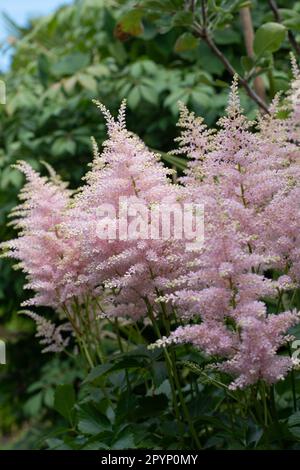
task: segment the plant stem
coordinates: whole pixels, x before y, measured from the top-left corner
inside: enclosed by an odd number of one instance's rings
[[[189,425],[190,429],[195,441],[197,448],[201,448],[201,445],[191,417],[184,398],[181,387],[177,370],[176,363],[176,358],[173,350],[171,350],[170,353],[171,368],[179,397],[182,409],[185,417]],[[170,325],[165,306],[164,302],[160,302],[160,306],[162,311],[162,316],[164,325],[166,329],[167,334],[170,335]]]
[[[118,318],[115,318],[115,330],[117,335],[117,339],[119,347],[121,353],[124,353],[124,349],[122,343],[120,335]],[[131,386],[129,378],[128,370],[129,369],[125,368],[125,374],[128,391],[131,392]]]
[[[85,357],[88,364],[90,368],[93,368],[94,366],[93,362],[90,355],[87,347],[83,339],[83,337],[82,333],[76,324],[76,320],[74,320],[67,307],[64,305],[62,308],[71,324],[76,335],[76,336],[80,349]]]
[[[261,396],[263,404],[264,416],[264,424],[267,429],[268,423],[268,413],[266,395],[266,389],[264,381],[263,383],[262,381],[260,390],[261,392]]]
[[[255,54],[254,53],[253,43],[254,41],[254,32],[253,27],[250,7],[248,6],[241,8],[240,15],[244,36],[246,49],[248,57],[254,59]],[[254,88],[258,96],[265,102],[265,90],[264,83],[261,76],[254,77]]]
[[[275,91],[275,83],[273,74],[272,70],[270,70],[268,71],[268,75],[270,90],[270,95],[273,100],[274,97],[276,92]]]
[[[96,306],[95,302],[93,302],[92,309],[93,317],[93,321],[96,326],[95,338],[96,342],[96,349],[101,363],[104,364],[106,361],[105,352],[103,346],[102,348],[101,335],[99,324],[99,318],[97,318],[96,311]]]
[[[174,410],[175,412],[176,418],[178,422],[179,428],[182,428],[182,423],[177,402],[176,391],[177,386],[177,390],[181,404],[182,406],[182,398],[180,394],[181,390],[178,389],[178,382],[176,385],[176,379],[175,379],[173,365],[168,350],[164,347],[164,353],[168,375],[172,393]],[[149,299],[145,299],[148,310],[148,314],[158,338],[162,338],[161,337],[160,331],[156,321],[150,304],[148,300]],[[202,448],[195,430],[193,424],[187,419],[190,428],[191,434],[195,441],[197,448]],[[175,388],[174,382],[175,381],[176,386]],[[180,389],[180,383],[179,386]],[[183,434],[182,437],[183,440]]]
[[[296,387],[295,378],[295,374],[293,369],[291,369],[291,383],[292,387],[293,403],[294,410],[296,413],[297,409],[297,404]],[[289,356],[292,357],[292,353],[290,344],[288,341],[288,344],[287,344]]]
[[[276,405],[275,396],[275,387],[273,383],[270,388],[270,397],[272,413],[275,421],[278,423],[278,417]]]
[[[173,400],[174,410],[179,424],[181,422],[179,412],[176,395],[176,392],[172,376],[170,369],[170,360],[169,355],[165,347],[164,350],[164,354],[166,361],[167,370],[168,370],[169,381],[171,388]],[[148,315],[150,319],[156,334],[157,338],[161,338],[160,330],[159,329],[153,314],[152,308],[147,298],[145,300],[147,307]]]
[[[294,410],[296,413],[297,409],[297,398],[296,393],[295,374],[293,368],[291,371],[291,385],[292,389],[293,403]],[[279,312],[281,304],[283,304],[283,292],[284,291],[280,290],[277,292],[279,293],[277,306],[276,311],[277,315]],[[287,343],[288,353],[290,358],[292,357],[292,353],[290,344],[289,342]]]

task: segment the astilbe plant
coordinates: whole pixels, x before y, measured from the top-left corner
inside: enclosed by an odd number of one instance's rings
[[[239,101],[236,81],[234,81],[226,114],[219,122],[220,130],[212,134],[182,106],[180,124],[184,130],[179,142],[186,153],[194,159],[183,181],[188,193],[196,200],[204,201],[206,218],[205,247],[197,257],[191,270],[178,283],[181,289],[167,298],[172,302],[186,307],[186,316],[200,321],[177,329],[167,341],[190,342],[210,355],[219,358],[217,368],[237,378],[231,383],[230,388],[244,387],[262,380],[272,384],[283,378],[295,363],[289,356],[277,354],[278,349],[290,339],[286,336],[287,329],[299,322],[299,314],[295,311],[284,311],[283,294],[299,286],[298,268],[299,232],[299,200],[300,152],[296,142],[290,140],[291,130],[297,130],[293,112],[285,121],[276,117],[280,111],[277,98],[271,107],[269,115],[260,116],[258,124],[250,122],[243,116]],[[268,297],[276,304],[275,313],[268,308]],[[251,132],[250,126],[256,127],[256,132]]]
[[[80,246],[75,238],[67,237],[63,229],[63,225],[67,220],[67,210],[70,204],[71,192],[49,166],[50,178],[42,177],[25,162],[21,162],[15,166],[24,173],[27,181],[20,195],[21,204],[14,209],[11,214],[12,220],[11,224],[20,231],[18,238],[3,243],[4,256],[14,258],[20,262],[14,267],[21,269],[25,272],[28,281],[24,288],[35,292],[35,296],[23,303],[23,307],[32,306],[38,306],[51,307],[58,311],[58,317],[66,322],[56,327],[54,323],[41,317],[37,313],[26,310],[20,312],[28,315],[36,321],[38,330],[36,335],[41,338],[41,344],[46,345],[44,352],[64,350],[69,343],[70,337],[70,331],[77,335],[77,339],[91,363],[88,343],[92,343],[91,349],[96,349],[100,339],[98,324],[95,320],[95,310],[91,309],[81,314],[78,307],[83,295],[87,295],[88,291],[87,282],[82,282],[84,271],[83,261],[80,255]]]
[[[2,245],[8,250],[4,255],[21,260],[19,265],[27,275],[29,282],[26,287],[36,292],[34,299],[27,301],[23,305],[49,306],[59,310],[72,326],[77,339],[82,347],[90,365],[94,365],[94,355],[103,360],[100,342],[101,330],[99,316],[112,320],[119,317],[134,320],[149,316],[153,322],[157,316],[162,314],[166,320],[170,313],[164,303],[155,301],[166,292],[172,291],[166,285],[185,272],[183,260],[185,243],[181,240],[160,239],[161,221],[158,213],[156,223],[151,225],[148,212],[136,227],[136,236],[121,237],[119,227],[122,222],[121,205],[127,202],[131,206],[142,206],[149,211],[159,205],[180,207],[182,188],[173,184],[168,174],[173,172],[165,168],[154,153],[148,150],[141,140],[125,128],[125,101],[121,107],[117,121],[101,104],[97,102],[107,121],[109,138],[103,145],[104,149],[101,155],[93,139],[94,157],[91,169],[84,178],[84,184],[76,194],[72,194],[54,174],[52,180],[40,176],[25,163],[19,163],[18,168],[24,172],[28,181],[21,196],[24,201],[12,214],[16,228],[22,228],[19,237]],[[155,230],[154,236],[147,238],[140,228],[146,217],[146,233]],[[99,222],[103,226],[108,225],[107,236],[99,237]],[[39,321],[39,337],[42,333],[44,323]],[[114,212],[105,214],[105,207],[113,208]],[[49,340],[49,332],[46,327],[44,338]],[[129,225],[136,221],[133,213]],[[115,227],[115,234],[110,234],[111,227]],[[34,319],[37,314],[29,313]]]
[[[236,79],[233,83],[225,116],[220,119],[217,129],[209,130],[202,120],[181,105],[179,148],[175,153],[189,156],[188,168],[179,186],[171,182],[170,173],[138,137],[126,129],[124,102],[115,120],[103,105],[96,102],[107,122],[108,136],[101,154],[94,139],[94,160],[81,188],[73,193],[52,173],[49,178],[42,177],[23,162],[17,166],[26,176],[27,182],[21,194],[22,204],[13,211],[14,226],[20,230],[18,238],[4,243],[5,255],[17,259],[28,280],[27,287],[35,292],[35,296],[24,305],[51,307],[59,312],[58,318],[68,321],[57,327],[32,312],[27,313],[35,320],[46,351],[58,351],[68,346],[70,338],[65,338],[65,332],[71,330],[90,366],[106,361],[103,337],[118,338],[118,348],[123,349],[118,320],[140,327],[138,337],[143,342],[150,342],[143,335],[143,326],[152,324],[157,339],[157,345],[162,347],[172,393],[174,411],[180,427],[182,413],[197,447],[201,445],[184,398],[176,363],[174,344],[191,344],[205,355],[214,371],[230,377],[229,389],[246,389],[263,384],[269,386],[284,378],[299,362],[291,357],[289,329],[299,322],[299,313],[294,306],[293,300],[300,281],[300,227],[299,206],[300,196],[299,105],[296,99],[300,74],[294,64],[294,79],[291,92],[282,105],[278,95],[272,103],[268,114],[261,115],[255,122],[248,121],[241,108]],[[205,239],[203,248],[193,251],[186,251],[186,239],[162,238],[160,217],[154,224],[158,236],[151,237],[152,222],[149,211],[160,204],[180,208],[186,203],[205,205]],[[148,209],[139,218],[134,210],[125,220],[136,236],[125,236],[121,229],[123,220],[122,205],[128,203]],[[175,231],[176,213],[171,224]],[[132,348],[132,340],[128,337],[127,346]]]
[[[67,206],[69,197],[68,190],[58,181],[53,181],[41,176],[25,162],[20,162],[16,167],[25,174],[27,181],[20,195],[21,204],[11,212],[13,226],[20,230],[19,237],[4,244],[4,248],[9,250],[5,254],[20,261],[18,266],[27,274],[28,284],[24,287],[35,291],[35,296],[23,305],[46,305],[55,308],[62,302],[63,277],[70,270],[69,266],[62,266],[61,260],[65,261],[64,255],[69,251],[64,239],[60,236],[58,228],[63,219],[63,212]]]
[[[75,197],[67,216],[68,221],[65,225],[65,229],[71,239],[75,238],[78,242],[86,270],[85,276],[101,311],[106,317],[128,317],[136,320],[147,315],[149,309],[157,311],[155,301],[160,293],[166,289],[166,285],[185,271],[181,253],[184,248],[183,241],[160,239],[161,223],[159,216],[156,224],[157,236],[151,237],[150,217],[148,211],[138,219],[135,213],[129,214],[126,220],[128,226],[123,234],[121,226],[123,220],[122,205],[127,203],[129,208],[144,208],[149,211],[159,204],[180,206],[181,188],[173,185],[168,177],[170,170],[165,168],[154,153],[148,150],[141,140],[125,128],[125,101],[120,110],[117,121],[113,118],[103,105],[96,103],[103,113],[107,122],[109,138],[103,145],[104,149],[101,155],[95,148],[95,157],[90,171],[85,178],[86,182]],[[107,231],[104,236],[99,236],[99,222],[103,228],[107,225]]]

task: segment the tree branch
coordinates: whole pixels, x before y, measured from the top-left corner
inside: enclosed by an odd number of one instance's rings
[[[206,30],[202,29],[200,25],[194,24],[194,31],[195,35],[204,40],[212,51],[219,59],[223,64],[228,72],[229,72],[231,76],[237,75],[239,82],[244,88],[251,99],[258,104],[258,106],[262,109],[267,113],[269,113],[268,106],[257,94],[250,86],[248,82],[239,74],[236,71],[232,65],[217,46]]]
[[[206,15],[206,4],[205,0],[201,0],[201,8],[202,16],[203,28],[205,32],[206,30],[206,26],[207,22]]]
[[[248,57],[253,58],[254,56],[253,41],[254,43],[254,33],[252,21],[250,7],[244,7],[240,9],[240,14],[241,22],[243,27],[243,31],[245,42],[246,49]],[[254,77],[254,88],[258,96],[265,102],[265,90],[264,83],[261,76]]]
[[[278,7],[276,3],[276,0],[268,0],[270,7],[273,12],[275,20],[279,23],[283,22],[282,21],[280,13]],[[299,56],[300,54],[300,45],[298,44],[292,31],[288,30],[288,37],[291,44],[294,49]]]

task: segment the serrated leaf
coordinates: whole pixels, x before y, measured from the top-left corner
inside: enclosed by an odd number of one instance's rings
[[[54,438],[50,438],[45,441],[51,450],[71,450],[72,448],[66,444],[64,442],[62,439]]]
[[[291,427],[299,425],[300,427],[300,412],[297,412],[288,417],[288,426]]]
[[[111,448],[114,450],[132,449],[136,448],[136,445],[134,441],[134,435],[130,432],[120,437],[113,443]]]
[[[99,412],[94,406],[90,404],[86,404],[81,406],[78,412],[78,428],[83,434],[92,435],[96,435],[100,433],[111,429],[111,425],[107,417]]]

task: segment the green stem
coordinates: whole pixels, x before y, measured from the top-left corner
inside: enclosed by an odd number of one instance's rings
[[[270,97],[273,99],[275,95],[275,85],[274,76],[272,70],[270,70],[268,71],[268,75],[270,90]]]
[[[265,384],[263,381],[261,384],[260,392],[263,405],[264,424],[267,429],[268,423],[268,413],[266,395],[266,389]]]
[[[179,429],[181,429],[182,435],[182,441],[183,439],[182,424],[181,420],[178,406],[177,401],[176,392],[173,380],[171,368],[171,363],[168,352],[165,347],[163,350],[166,362],[167,371],[168,373],[168,377],[171,389],[173,405],[174,410],[177,422],[178,422]],[[147,298],[145,298],[145,302],[147,307],[148,315],[150,319],[156,334],[158,338],[161,338],[161,334],[152,311],[152,307]]]
[[[292,389],[293,403],[294,410],[296,413],[297,409],[297,400],[296,391],[295,374],[293,368],[291,371],[291,385]],[[282,299],[283,301],[283,291],[281,290],[279,290],[279,294],[277,306],[276,313],[279,313],[281,303],[282,304],[283,304]],[[290,358],[292,357],[292,353],[290,344],[289,342],[287,343],[288,353]]]
[[[117,339],[119,347],[121,353],[124,353],[124,349],[122,343],[121,337],[120,336],[120,332],[118,318],[115,318],[115,330],[117,335]],[[131,392],[131,385],[127,368],[125,368],[125,374],[128,391]]]
[[[293,403],[294,411],[297,412],[297,400],[296,391],[295,374],[293,368],[291,371],[291,383],[292,389]],[[288,351],[290,358],[292,357],[292,353],[290,344],[288,341],[287,348],[288,346]]]
[[[101,363],[104,364],[106,361],[105,353],[103,348],[102,346],[101,337],[101,333],[99,323],[100,320],[97,318],[96,311],[96,305],[94,301],[92,307],[93,316],[93,320],[95,324],[96,330],[95,340],[97,353]]]
[[[201,445],[196,431],[191,417],[184,398],[182,391],[176,366],[176,359],[173,349],[170,352],[170,361],[171,369],[174,379],[181,405],[185,418],[188,423],[190,430],[198,449],[201,448]],[[162,317],[165,328],[169,337],[170,331],[170,325],[167,314],[164,302],[160,302],[162,313]]]
[[[80,329],[77,325],[76,322],[69,311],[67,307],[68,306],[63,306],[63,310],[65,313],[73,328],[74,332],[75,332],[79,347],[83,356],[86,360],[90,368],[94,368],[93,362],[91,358],[87,347],[83,339],[83,335]]]
[[[85,310],[85,314],[86,315],[82,314],[82,309],[79,303],[77,298],[75,298],[73,307],[72,307],[75,317],[78,321],[80,326],[79,328],[81,332],[81,339],[83,346],[84,351],[90,366],[92,363],[94,368],[94,360],[93,362],[94,352],[92,347],[93,345],[93,340],[91,336],[91,327],[89,326],[90,322],[89,316],[89,312]],[[88,308],[84,302],[85,308],[89,309]]]

